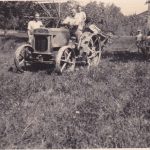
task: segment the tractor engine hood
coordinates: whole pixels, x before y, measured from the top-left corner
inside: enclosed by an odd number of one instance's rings
[[[46,28],[38,28],[34,30],[34,35],[48,35],[49,34],[49,30]]]
[[[34,32],[34,36],[44,36],[51,37],[51,39],[52,47],[61,47],[68,44],[70,37],[70,33],[68,29],[62,28],[37,28],[39,29],[35,29]]]

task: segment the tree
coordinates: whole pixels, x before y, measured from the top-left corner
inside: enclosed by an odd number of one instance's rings
[[[90,17],[92,22],[94,23],[100,28],[105,31],[110,31],[114,32],[118,34],[128,34],[132,31],[136,31],[138,28],[142,29],[146,29],[146,23],[147,19],[145,19],[145,17],[134,14],[129,16],[124,16],[121,11],[119,7],[115,6],[114,4],[108,5],[104,5],[104,3],[100,2],[92,1],[94,2],[89,2],[84,8],[85,11],[87,15],[87,17]],[[35,2],[29,1],[1,1],[0,4],[0,28],[5,29],[3,30],[12,29],[26,30],[28,21],[32,19],[35,12],[39,12],[41,16],[47,16],[42,7]],[[74,0],[69,0],[68,2],[62,3],[61,4],[61,14],[60,18],[63,20],[69,13],[70,15],[70,9],[75,8],[80,4]],[[56,17],[58,16],[58,4],[46,4],[45,6],[50,12],[51,16]],[[48,21],[53,22],[53,23],[57,21],[55,20],[46,19],[48,20],[43,23],[50,22]]]
[[[124,17],[124,16],[121,12],[119,7],[118,7],[113,4],[104,6],[104,3],[100,2],[101,3],[98,3],[95,1],[93,2],[88,3],[85,7],[85,11],[88,17],[92,18],[92,22],[93,22],[99,27],[104,30],[109,30],[115,32],[116,32],[119,27],[120,23],[121,24]]]

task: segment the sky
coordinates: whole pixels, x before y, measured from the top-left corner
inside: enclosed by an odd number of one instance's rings
[[[122,13],[126,15],[130,15],[135,13],[138,14],[142,12],[147,10],[147,5],[145,4],[146,0],[76,0],[78,1],[82,4],[84,4],[82,5],[86,4],[91,1],[104,2],[106,4],[111,4],[113,3],[117,6],[121,8]]]

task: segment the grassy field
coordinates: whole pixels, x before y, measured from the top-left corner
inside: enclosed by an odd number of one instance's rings
[[[143,59],[142,55],[138,54],[132,37],[121,37],[114,40],[113,44],[107,47],[105,52],[103,54],[101,63],[97,68],[93,68],[89,70],[83,69],[78,69],[73,73],[65,73],[60,76],[52,72],[51,74],[46,70],[39,69],[36,71],[28,71],[22,74],[16,73],[14,69],[10,68],[13,63],[13,58],[16,46],[22,41],[15,39],[0,39],[0,113],[0,148],[132,148],[145,148],[150,147],[150,62]]]

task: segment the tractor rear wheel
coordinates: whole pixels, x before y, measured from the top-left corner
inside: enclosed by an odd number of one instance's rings
[[[75,62],[76,62],[74,50],[68,47],[68,46],[64,46],[60,48],[57,55],[56,56],[56,71],[57,73],[61,73],[65,71],[74,71],[75,67]]]

